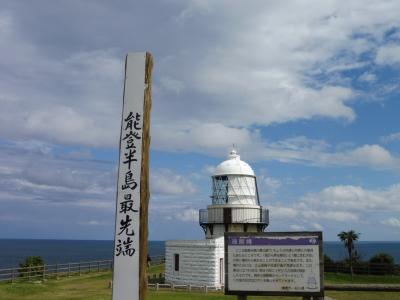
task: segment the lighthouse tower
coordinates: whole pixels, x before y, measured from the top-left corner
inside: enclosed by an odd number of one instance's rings
[[[227,159],[218,165],[212,177],[212,194],[211,196],[212,204],[205,209],[199,210],[199,222],[205,233],[207,239],[222,237],[225,232],[262,232],[268,224],[269,218],[267,209],[263,209],[259,201],[256,177],[251,167],[245,162],[241,160],[234,148],[230,153]]]
[[[259,201],[256,177],[251,167],[245,162],[241,160],[237,152],[233,149],[226,160],[218,165],[212,177],[212,185],[211,204],[199,211],[199,224],[204,229],[206,240],[172,240],[166,241],[166,248],[165,279],[166,283],[205,286],[219,289],[224,286],[225,277],[224,272],[225,261],[224,244],[224,232],[262,232],[269,223],[268,210],[262,208]]]

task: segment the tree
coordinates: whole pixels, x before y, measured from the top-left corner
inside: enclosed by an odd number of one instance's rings
[[[369,261],[369,262],[372,269],[372,274],[382,275],[384,274],[388,274],[392,273],[394,264],[394,257],[386,253],[378,253],[371,257]]]
[[[44,262],[41,256],[30,256],[25,259],[25,261],[19,263],[20,270],[19,268],[20,277],[36,277],[42,275],[43,275],[43,270]]]
[[[353,230],[351,230],[347,232],[343,231],[338,234],[339,239],[343,242],[344,242],[344,245],[348,252],[349,260],[349,264],[351,277],[353,277],[353,259],[355,252],[355,248],[354,243],[359,239],[360,233],[357,233]]]
[[[333,261],[328,255],[324,254],[324,265],[332,265],[334,262]]]

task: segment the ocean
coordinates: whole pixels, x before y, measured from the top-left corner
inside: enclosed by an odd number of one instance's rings
[[[27,256],[41,256],[46,264],[66,263],[113,259],[113,241],[107,240],[68,240],[24,239],[0,239],[0,268],[11,267],[18,266],[19,262],[23,261]],[[164,256],[165,241],[149,241],[149,254],[151,257],[158,256]]]
[[[112,259],[113,251],[113,241],[106,240],[102,241],[96,240],[49,240],[27,239],[0,239],[0,268],[15,267],[28,256],[41,256],[44,260],[46,264],[50,264],[76,262]],[[393,256],[397,264],[400,264],[400,242],[371,242],[356,242],[356,249],[361,256],[362,260],[367,260],[376,253],[381,252],[387,253]],[[345,258],[347,254],[343,245],[341,242],[329,242],[324,242],[324,253],[336,261]],[[149,255],[152,257],[165,255],[165,241],[149,241]]]

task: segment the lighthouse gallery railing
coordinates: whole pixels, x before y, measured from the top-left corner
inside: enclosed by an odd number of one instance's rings
[[[214,224],[240,223],[257,224],[269,224],[269,213],[268,209],[258,208],[226,207],[220,207],[222,208],[204,209],[199,209],[199,225]],[[227,215],[230,216],[229,220],[225,220]],[[227,209],[231,211],[227,214],[224,210],[228,210]]]

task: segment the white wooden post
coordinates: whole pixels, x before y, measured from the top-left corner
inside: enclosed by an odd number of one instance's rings
[[[147,223],[149,192],[149,159],[150,133],[151,84],[152,56],[148,53],[131,53],[126,56],[122,120],[119,150],[119,162],[116,209],[113,285],[112,300],[119,300],[131,299],[136,300],[145,300],[147,288],[147,240],[148,236]]]

